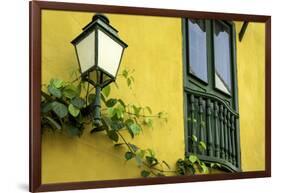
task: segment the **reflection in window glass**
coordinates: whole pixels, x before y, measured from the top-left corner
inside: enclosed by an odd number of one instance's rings
[[[230,67],[231,63],[230,52],[230,30],[228,27],[221,23],[217,21],[215,21],[214,38],[214,43],[215,63],[215,69],[216,73],[215,76],[215,80],[216,88],[217,88],[224,92],[228,94],[230,94],[231,90],[231,74]]]
[[[205,21],[203,20],[188,20],[188,26],[189,32],[188,30],[189,50],[189,65],[190,73],[191,73],[199,78],[204,81],[207,82],[207,62],[206,33]]]

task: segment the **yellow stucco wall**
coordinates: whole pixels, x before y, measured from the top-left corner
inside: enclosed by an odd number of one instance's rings
[[[241,154],[242,170],[244,171],[265,170],[265,91],[265,24],[261,23],[249,23],[242,41],[238,41],[238,32],[237,35],[237,61],[239,102],[240,124],[240,134]],[[236,30],[239,32],[242,26],[242,22],[236,22]]]
[[[183,89],[182,70],[182,41],[181,18],[172,18],[107,14],[112,25],[118,29],[120,36],[129,46],[124,55],[120,69],[134,69],[135,82],[132,89],[127,88],[125,81],[118,77],[119,90],[113,87],[111,95],[122,99],[128,103],[133,103],[145,106],[150,106],[154,112],[164,111],[168,113],[168,123],[161,121],[155,121],[153,129],[145,128],[144,132],[132,141],[143,148],[152,148],[156,153],[158,158],[162,159],[174,166],[177,159],[184,157]],[[124,156],[125,149],[115,150],[111,141],[102,133],[91,135],[87,129],[81,138],[71,137],[58,133],[45,133],[42,137],[42,183],[48,183],[133,178],[140,176],[140,171],[133,160],[125,163]],[[242,43],[237,41],[237,56],[239,87],[240,126],[241,134],[242,166],[243,171],[264,170],[264,54],[264,25],[250,23]],[[74,49],[69,42],[81,32],[81,28],[91,20],[93,13],[57,11],[43,10],[42,15],[42,83],[46,84],[51,78],[58,78],[66,80],[73,80],[72,72],[76,71],[78,67]],[[237,30],[241,28],[241,23],[236,22]]]
[[[153,129],[147,127],[142,134],[134,139],[134,143],[144,148],[152,148],[156,153],[158,157],[174,165],[177,159],[184,157],[183,103],[182,90],[183,86],[182,73],[181,20],[173,18],[114,15],[108,14],[111,24],[119,30],[119,35],[129,46],[124,55],[120,69],[135,69],[134,75],[135,81],[132,89],[127,88],[121,78],[117,79],[119,90],[113,90],[112,95],[121,98],[128,103],[151,107],[153,112],[164,111],[168,113],[168,123],[161,121],[155,121]],[[45,183],[94,180],[117,179],[140,177],[140,171],[133,160],[125,163],[124,158],[124,149],[119,151],[114,148],[111,141],[102,133],[91,135],[86,130],[81,138],[72,138],[59,134],[47,133],[43,135],[42,152],[42,182]],[[52,78],[62,78],[68,80],[72,80],[69,74],[78,68],[74,48],[69,42],[81,32],[81,28],[91,20],[93,13],[87,13],[52,11],[43,11],[42,18],[42,82],[46,83]]]

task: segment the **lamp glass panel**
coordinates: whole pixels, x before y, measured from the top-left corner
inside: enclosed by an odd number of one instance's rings
[[[81,73],[83,73],[89,69],[93,66],[94,66],[95,58],[95,31],[93,31],[87,36],[83,39],[77,44],[76,45],[76,49],[78,57],[81,70]]]
[[[114,77],[116,76],[117,72],[120,62],[122,56],[123,48],[123,47],[106,34],[103,31],[99,30],[98,31],[98,66],[108,73]]]

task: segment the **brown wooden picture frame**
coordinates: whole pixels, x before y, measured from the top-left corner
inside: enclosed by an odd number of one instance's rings
[[[132,7],[98,5],[90,4],[52,2],[32,1],[29,2],[30,20],[30,84],[30,96],[29,100],[30,104],[30,149],[29,153],[30,159],[30,178],[29,189],[31,192],[44,191],[55,191],[81,189],[95,188],[114,187],[157,184],[177,183],[203,181],[224,180],[235,179],[252,178],[271,177],[271,16],[224,13],[206,12],[179,10]],[[227,174],[214,174],[187,176],[163,177],[147,178],[125,179],[116,180],[94,181],[66,183],[42,184],[41,179],[41,134],[40,117],[41,63],[41,9],[73,11],[98,12],[113,13],[137,15],[180,17],[187,17],[199,19],[216,19],[231,20],[251,22],[264,22],[266,26],[265,51],[265,117],[265,171],[242,172]]]

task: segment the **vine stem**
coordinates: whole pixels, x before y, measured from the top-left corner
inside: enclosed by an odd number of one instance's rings
[[[117,134],[121,137],[123,141],[131,152],[134,153],[136,152],[134,150],[133,152],[133,148],[132,150],[130,146],[123,136],[119,131],[116,131]]]
[[[123,112],[129,115],[133,115],[137,117],[137,116],[145,118],[151,117],[149,118],[156,118],[163,119],[165,118],[161,118],[157,115],[138,115],[134,113],[128,112],[130,111],[127,111]],[[101,109],[101,111],[106,111],[107,109],[108,108],[105,108]]]
[[[142,164],[151,170],[151,171],[151,173],[152,173],[156,176],[158,175],[156,174],[152,171],[152,170],[156,170],[156,171],[164,173],[167,172],[171,172],[175,173],[177,171],[172,170],[168,171],[170,170],[163,170],[158,168],[152,167],[151,167],[146,163],[143,161],[142,160]],[[116,131],[116,132],[121,138],[131,152],[135,154],[135,151],[131,148],[129,144],[123,136],[119,131]]]
[[[159,116],[155,115],[137,115],[137,114],[126,111],[124,112],[127,113],[127,114],[141,117],[148,117],[157,118],[161,118]]]

